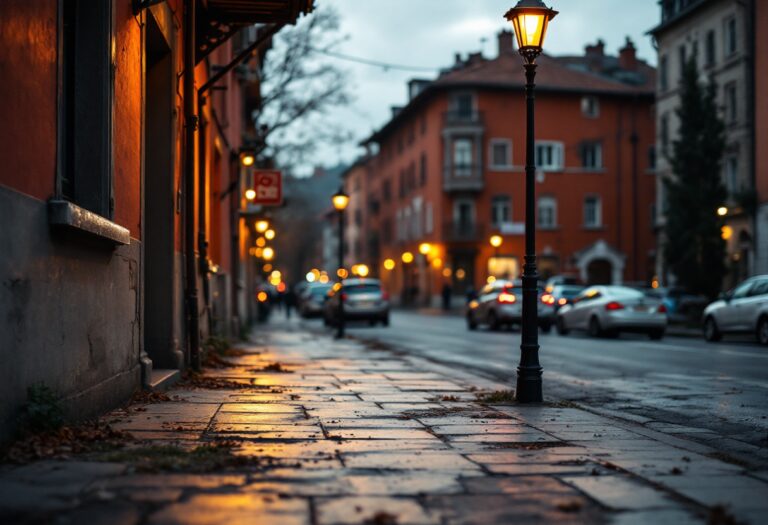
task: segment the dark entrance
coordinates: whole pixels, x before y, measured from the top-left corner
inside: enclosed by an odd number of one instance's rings
[[[612,283],[612,265],[607,259],[595,259],[588,264],[587,271],[587,284],[592,285],[608,285]]]
[[[158,20],[153,13],[157,10],[147,10],[146,39],[145,114],[144,217],[143,237],[144,247],[144,350],[152,361],[152,368],[179,368],[181,364],[181,353],[175,348],[174,339],[174,225],[173,150],[173,95],[175,90],[172,54],[168,39],[171,33],[171,19]]]

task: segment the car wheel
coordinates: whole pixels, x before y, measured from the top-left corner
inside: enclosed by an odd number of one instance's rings
[[[757,338],[760,343],[764,345],[768,345],[768,316],[762,316],[758,322],[757,329]]]
[[[476,330],[477,326],[478,326],[473,314],[469,313],[467,315],[467,329],[471,331]]]
[[[604,334],[597,317],[592,316],[590,319],[588,326],[588,334],[592,337],[600,337]]]
[[[542,332],[546,334],[550,333],[552,328],[552,324],[550,323],[543,323],[541,327]]]
[[[664,330],[653,330],[648,333],[648,337],[652,340],[660,340],[663,338],[664,334]]]
[[[494,311],[490,311],[492,312],[489,312],[487,320],[488,320],[489,329],[493,331],[498,331],[500,327],[500,325],[496,315]]]
[[[704,326],[704,336],[707,342],[717,342],[722,338],[722,334],[719,330],[717,326],[716,322],[714,318],[710,316],[706,320]]]
[[[565,323],[565,321],[563,317],[558,317],[556,325],[557,327],[557,331],[559,335],[568,335],[569,331]]]

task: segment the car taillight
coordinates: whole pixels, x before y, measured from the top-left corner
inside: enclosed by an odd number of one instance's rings
[[[498,296],[497,301],[502,304],[510,304],[515,303],[517,299],[515,294],[507,293],[508,292],[503,292]]]
[[[664,304],[660,304],[657,310],[658,313],[667,313],[667,309],[665,305]]]
[[[618,302],[614,301],[610,302],[605,305],[605,310],[610,311],[614,311],[624,309],[624,305]]]
[[[382,291],[382,299],[383,301],[387,301],[389,300],[389,296],[388,292],[384,291]]]
[[[562,306],[566,305],[568,301],[567,300],[566,298],[560,298],[558,301],[558,305]]]
[[[555,302],[555,298],[550,294],[543,294],[541,297],[541,302],[547,305],[553,305]]]
[[[341,299],[342,301],[346,301],[348,297],[349,296],[345,293],[342,293],[341,295]]]

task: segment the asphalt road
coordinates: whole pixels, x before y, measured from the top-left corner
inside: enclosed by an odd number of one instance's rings
[[[661,341],[650,341],[646,336],[626,334],[617,339],[593,339],[581,334],[559,336],[553,332],[549,335],[540,334],[540,358],[544,371],[544,393],[547,398],[572,401],[601,412],[641,422],[649,427],[698,440],[740,457],[756,457],[764,454],[768,465],[768,350],[747,337],[728,338],[714,345],[698,338],[666,337]],[[491,332],[486,329],[469,332],[462,317],[424,314],[412,312],[393,312],[391,327],[370,327],[365,324],[349,324],[349,335],[390,346],[436,362],[458,366],[502,380],[513,386],[519,354],[520,335],[518,331]],[[320,328],[321,321],[303,321],[309,327]]]

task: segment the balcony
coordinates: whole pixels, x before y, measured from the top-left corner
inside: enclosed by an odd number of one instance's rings
[[[478,164],[470,165],[449,165],[444,168],[443,179],[443,188],[445,192],[458,191],[482,191],[483,187],[483,179],[482,166]]]
[[[443,113],[443,126],[445,127],[482,126],[484,121],[484,116],[482,112],[476,111],[449,111]]]
[[[443,224],[443,236],[446,242],[475,242],[483,239],[485,230],[484,226],[475,222],[469,223],[450,221]]]

